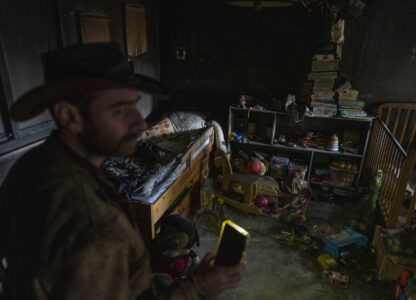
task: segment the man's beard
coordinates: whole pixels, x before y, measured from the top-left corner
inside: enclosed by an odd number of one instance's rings
[[[79,137],[82,142],[84,146],[87,150],[89,155],[93,154],[108,157],[127,156],[133,154],[135,150],[136,146],[136,140],[139,134],[132,134],[124,136],[118,140],[116,140],[109,134],[103,134],[102,131],[97,130],[95,127],[90,127],[88,131],[81,133]]]

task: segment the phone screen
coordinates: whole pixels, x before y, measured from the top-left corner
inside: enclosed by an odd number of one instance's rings
[[[245,254],[246,243],[249,237],[249,233],[245,230],[231,221],[226,219],[223,223],[218,245],[216,260],[215,261],[215,265],[226,266],[230,266],[239,264],[242,260]]]

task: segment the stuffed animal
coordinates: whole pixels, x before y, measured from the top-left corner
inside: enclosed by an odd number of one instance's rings
[[[191,268],[199,263],[199,258],[192,248],[195,244],[199,247],[199,234],[195,223],[188,219],[178,214],[174,214],[169,216],[162,220],[161,229],[160,233],[155,237],[154,249],[152,257],[153,272],[167,274],[174,278],[187,275],[190,269]]]

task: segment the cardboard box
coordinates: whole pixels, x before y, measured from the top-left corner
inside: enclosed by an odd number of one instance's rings
[[[372,244],[376,251],[376,262],[378,270],[378,280],[396,280],[400,278],[403,271],[407,270],[412,272],[416,272],[416,258],[403,256],[398,254],[393,253],[389,253],[388,249],[385,243],[383,236],[383,228],[377,225],[374,235],[373,239]]]

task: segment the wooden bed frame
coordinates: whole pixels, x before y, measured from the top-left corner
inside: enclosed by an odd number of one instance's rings
[[[416,196],[409,182],[413,168],[416,162],[416,142],[414,139],[416,131],[416,104],[406,103],[386,103],[379,106],[377,113],[377,118],[375,122],[366,161],[366,170],[369,176],[374,176],[377,169],[383,170],[383,181],[378,197],[380,209],[386,226],[389,227],[406,226],[412,223],[412,219],[416,202]],[[411,193],[410,202],[406,200],[406,190]],[[402,222],[400,217],[406,218]]]
[[[191,202],[191,196],[193,189],[189,189],[185,195],[180,199],[177,198],[188,188],[208,176],[209,170],[209,159],[214,140],[214,128],[211,127],[204,131],[204,132],[185,154],[181,160],[188,165],[182,175],[161,195],[161,197],[152,203],[138,202],[131,201],[130,205],[133,215],[137,222],[142,233],[144,240],[148,243],[154,238],[157,232],[158,222],[165,212],[178,200],[180,201],[170,213],[180,213],[186,216],[189,211]],[[209,143],[199,155],[192,160],[193,155],[207,139],[209,137]]]

